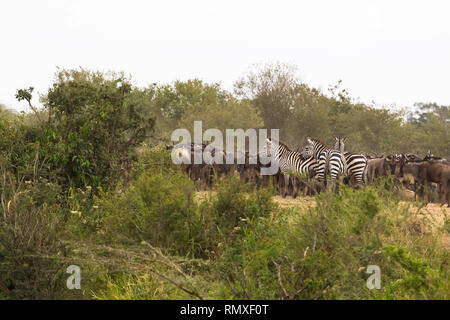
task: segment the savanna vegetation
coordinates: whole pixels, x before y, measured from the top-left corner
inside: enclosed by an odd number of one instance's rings
[[[406,200],[391,176],[377,180],[371,185],[357,190],[343,186],[338,193],[321,193],[313,198],[314,205],[279,205],[272,186],[257,188],[232,175],[215,181],[213,188],[199,193],[199,186],[173,164],[166,147],[175,128],[192,128],[194,120],[203,120],[203,128],[280,128],[280,137],[294,148],[303,145],[306,136],[314,136],[332,144],[333,136],[346,136],[351,151],[377,155],[408,152],[425,155],[430,148],[435,155],[450,158],[449,107],[423,102],[408,110],[396,112],[354,101],[340,83],[324,92],[299,81],[294,66],[275,64],[256,66],[236,82],[232,93],[217,83],[206,83],[197,79],[139,88],[125,74],[96,72],[82,69],[57,71],[53,85],[40,97],[41,107],[37,107],[33,87],[17,90],[16,99],[28,102],[30,111],[18,113],[0,107],[0,299],[384,299],[450,299],[449,218],[442,207],[443,222],[435,224],[420,213],[422,203]],[[83,282],[80,290],[67,290],[68,265],[79,265]],[[369,290],[366,286],[368,265],[378,265],[381,271],[381,289]]]

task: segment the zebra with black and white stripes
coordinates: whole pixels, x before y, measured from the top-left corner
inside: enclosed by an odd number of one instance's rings
[[[326,177],[329,171],[331,180],[334,184],[337,179],[342,177],[346,174],[347,170],[347,163],[344,155],[338,150],[332,149],[327,147],[324,143],[317,139],[309,137],[307,138],[308,145],[304,147],[300,153],[303,158],[307,158],[312,157],[318,161],[318,166],[316,172],[316,177],[319,181],[324,183],[326,186]]]
[[[314,174],[318,166],[318,162],[312,157],[303,158],[299,152],[293,151],[288,148],[287,145],[282,142],[278,141],[275,144],[271,139],[266,139],[266,153],[267,157],[271,157],[278,162],[279,170],[284,176],[284,187],[285,189],[282,195],[284,198],[288,191],[289,182],[291,181],[294,183],[293,179],[289,174],[291,172],[296,175],[306,175],[308,178],[312,172]],[[295,198],[296,193],[294,193]]]
[[[335,142],[334,149],[338,150],[343,153],[346,159],[347,165],[347,170],[346,175],[349,179],[354,178],[358,185],[364,184],[364,177],[366,173],[368,160],[365,155],[361,154],[350,153],[345,151],[345,143],[346,137],[343,138],[335,137]]]

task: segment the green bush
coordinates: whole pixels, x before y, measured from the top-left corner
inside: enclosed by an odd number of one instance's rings
[[[60,298],[69,295],[69,291],[64,287],[65,272],[68,265],[65,261],[69,251],[61,239],[64,231],[66,216],[61,210],[59,197],[60,191],[57,185],[46,182],[28,182],[24,188],[16,193],[12,192],[11,196],[8,201],[8,205],[2,213],[0,220],[0,291],[6,298],[21,299],[39,299]]]
[[[217,188],[217,196],[213,199],[210,214],[216,218],[216,222],[220,227],[228,230],[237,226],[240,220],[245,219],[245,221],[251,220],[260,217],[264,217],[269,215],[275,207],[275,205],[271,198],[271,194],[267,189],[251,190],[250,186],[242,184],[238,178],[234,177],[227,177],[220,182]]]
[[[199,206],[193,201],[194,183],[178,170],[174,171],[157,167],[150,167],[133,182],[125,191],[119,190],[109,193],[104,193],[99,196],[91,212],[91,220],[95,222],[97,232],[109,241],[132,243],[144,240],[149,241],[152,245],[163,248],[177,254],[191,254],[201,257],[208,256],[213,253],[225,242],[232,242],[235,237],[241,233],[240,228],[248,222],[261,216],[266,216],[271,213],[275,206],[271,199],[271,191],[263,189],[252,191],[249,185],[242,185],[238,178],[230,177],[225,179],[219,183],[217,193],[213,198],[203,201]]]
[[[41,144],[43,156],[47,158],[46,167],[50,170],[56,170],[60,172],[61,183],[67,188],[71,186],[82,187],[88,185],[92,186],[113,187],[128,170],[136,159],[135,151],[137,146],[149,136],[154,125],[154,119],[136,111],[145,102],[138,99],[139,90],[133,87],[129,79],[124,74],[93,72],[82,69],[73,70],[59,70],[55,75],[55,81],[42,100],[46,114],[45,122],[39,123],[46,130],[38,139]],[[27,97],[23,97],[24,90],[18,90],[18,99],[31,99],[31,91]]]
[[[275,211],[276,205],[272,199],[272,190],[263,188],[254,190],[250,184],[242,184],[238,177],[229,176],[219,181],[216,194],[200,204],[201,234],[198,241],[206,256],[212,256],[220,252],[222,247],[226,245],[232,245],[235,240],[243,234],[243,229],[248,224],[262,217],[266,217]]]
[[[395,299],[400,296],[410,299],[448,299],[450,287],[448,278],[449,274],[448,270],[449,256],[448,252],[444,252],[442,258],[440,256],[441,264],[432,263],[423,257],[418,257],[411,247],[410,249],[393,245],[387,245],[383,247],[383,254],[386,260],[394,265],[391,271],[396,280],[387,284],[386,293],[387,298]]]
[[[434,240],[437,235],[425,234],[418,228],[412,228],[417,223],[421,223],[405,208],[399,207],[397,201],[380,197],[383,191],[371,187],[359,190],[343,189],[340,195],[322,194],[316,197],[317,206],[306,210],[292,209],[283,209],[276,219],[260,219],[245,226],[242,237],[224,249],[223,259],[218,263],[218,272],[223,281],[229,284],[229,288],[237,299],[419,299],[428,298],[448,299],[449,278],[448,265],[449,254]],[[369,290],[366,286],[366,281],[369,276],[366,272],[368,264],[380,266],[382,287],[380,290]]]
[[[94,209],[95,216],[101,216],[102,221],[98,230],[99,233],[103,233],[111,241],[139,242],[143,240],[149,241],[152,245],[164,248],[175,253],[186,254],[192,251],[193,239],[197,226],[196,222],[197,216],[196,206],[193,200],[194,185],[186,176],[178,172],[167,174],[163,174],[152,168],[143,173],[140,177],[125,190],[117,190],[109,194],[105,193],[99,197]]]
[[[138,160],[134,164],[130,176],[131,179],[137,179],[139,175],[146,171],[150,169],[154,171],[163,174],[171,173],[170,174],[176,173],[180,170],[178,166],[174,164],[171,158],[171,151],[167,151],[163,145],[159,145],[151,147],[146,144],[142,144],[138,150],[139,156]]]

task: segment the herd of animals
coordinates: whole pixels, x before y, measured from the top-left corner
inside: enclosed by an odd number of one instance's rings
[[[260,153],[252,155],[248,151],[240,154],[228,155],[223,150],[212,149],[211,154],[215,159],[222,158],[221,164],[215,162],[195,164],[194,158],[203,152],[207,146],[203,144],[189,144],[166,147],[176,150],[180,156],[191,159],[181,164],[181,170],[187,174],[189,178],[207,187],[211,187],[215,179],[228,175],[238,174],[241,180],[253,183],[258,187],[272,183],[278,192],[284,197],[289,195],[295,198],[298,194],[311,195],[328,190],[330,187],[337,190],[339,182],[357,188],[374,182],[376,178],[383,176],[393,176],[396,183],[414,192],[414,198],[420,197],[430,202],[437,192],[439,202],[450,206],[450,162],[445,159],[434,156],[429,150],[424,159],[409,153],[375,157],[359,153],[352,153],[345,150],[345,138],[335,137],[335,144],[332,149],[318,139],[306,137],[307,144],[293,151],[283,142],[266,139],[265,147]],[[279,171],[274,175],[261,175],[261,169],[271,164],[262,164],[261,156],[271,157],[272,161],[277,161]],[[235,160],[232,164],[226,164],[227,156]],[[241,161],[236,161],[240,157]]]

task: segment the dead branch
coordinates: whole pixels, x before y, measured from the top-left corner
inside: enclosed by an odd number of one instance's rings
[[[281,275],[281,264],[276,263],[273,259],[272,261],[275,266],[276,266],[277,270],[277,276],[279,285],[282,290],[284,295],[286,299],[290,299],[290,297],[282,282]]]

